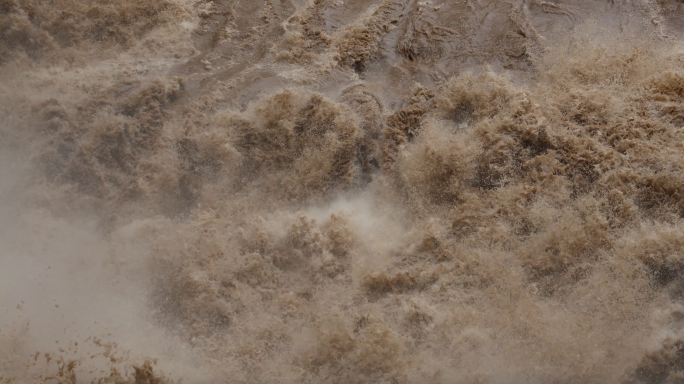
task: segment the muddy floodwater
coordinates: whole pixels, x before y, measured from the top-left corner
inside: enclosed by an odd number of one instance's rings
[[[119,384],[220,383],[233,384],[413,384],[684,383],[684,2],[676,0],[0,0],[0,384]]]

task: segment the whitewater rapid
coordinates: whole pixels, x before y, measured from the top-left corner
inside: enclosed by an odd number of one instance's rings
[[[302,0],[209,1],[201,0],[0,0],[0,383],[170,383],[175,382],[284,383],[676,383],[684,379],[684,278],[684,17],[684,4],[678,1]]]

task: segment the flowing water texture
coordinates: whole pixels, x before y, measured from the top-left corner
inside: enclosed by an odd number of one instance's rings
[[[684,6],[681,0],[115,0],[0,0],[0,383],[395,383],[683,383],[684,379]]]

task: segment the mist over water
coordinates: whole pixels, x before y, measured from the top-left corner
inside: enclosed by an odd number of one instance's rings
[[[242,1],[166,0],[0,0],[0,383],[394,383],[678,383],[684,379],[684,2],[675,1],[562,1],[264,0]]]

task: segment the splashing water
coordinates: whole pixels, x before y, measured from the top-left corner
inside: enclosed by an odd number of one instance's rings
[[[0,0],[0,383],[166,383],[179,382],[280,383],[675,383],[684,380],[684,113],[684,4],[678,1],[532,1],[299,0],[215,1]]]

